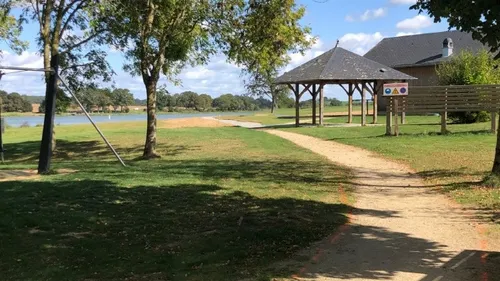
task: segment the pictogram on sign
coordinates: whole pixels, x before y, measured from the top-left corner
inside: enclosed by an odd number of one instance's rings
[[[408,83],[392,83],[390,84],[384,84],[383,89],[383,96],[399,96],[408,95]]]

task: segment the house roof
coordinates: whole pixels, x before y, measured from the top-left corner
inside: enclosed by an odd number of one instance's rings
[[[338,83],[350,81],[403,80],[411,80],[415,78],[379,63],[356,54],[339,47],[335,47],[321,55],[303,64],[277,78],[274,83],[282,84],[317,82],[331,82]]]
[[[487,48],[482,43],[473,39],[471,34],[459,31],[447,31],[443,32],[431,33],[397,37],[385,38],[369,51],[364,57],[392,67],[405,67],[435,65],[450,59],[442,56],[443,41],[448,38],[451,38],[454,46],[453,53],[457,54],[465,50],[469,50],[473,52],[477,52],[482,49]]]

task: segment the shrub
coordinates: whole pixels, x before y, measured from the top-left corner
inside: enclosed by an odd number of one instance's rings
[[[23,122],[20,126],[20,128],[26,128],[30,127],[29,123],[27,121]]]
[[[469,85],[492,84],[500,84],[500,68],[498,67],[499,63],[488,51],[483,50],[476,54],[469,51],[464,51],[438,67],[436,71],[438,76],[440,85]],[[483,111],[479,112],[458,112],[448,113],[448,118],[455,123],[468,123],[485,122],[490,120],[490,113]]]
[[[478,111],[480,112],[474,111],[476,112],[452,112],[448,113],[448,119],[450,119],[453,123],[462,124],[466,124],[482,122],[486,122],[491,120],[490,113],[489,113],[485,111]]]

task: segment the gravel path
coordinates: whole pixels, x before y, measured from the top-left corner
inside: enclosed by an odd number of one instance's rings
[[[489,241],[485,234],[489,226],[487,222],[479,220],[474,212],[464,210],[444,196],[427,188],[422,180],[413,174],[408,167],[382,158],[369,151],[331,141],[326,141],[299,134],[275,130],[265,130],[271,134],[276,135],[323,156],[336,163],[351,168],[355,176],[356,200],[350,225],[342,228],[342,232],[317,245],[312,260],[298,270],[297,278],[303,280],[396,280],[407,281],[474,280],[487,281],[500,280],[500,241]]]

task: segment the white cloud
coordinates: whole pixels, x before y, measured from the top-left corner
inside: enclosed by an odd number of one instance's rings
[[[345,20],[345,21],[350,22],[354,22],[355,20],[355,18],[354,17],[350,15],[346,15]]]
[[[346,15],[345,20],[349,22],[360,21],[366,21],[375,19],[383,17],[387,15],[387,9],[385,8],[377,8],[379,9],[366,10],[365,12],[358,16],[348,15]]]
[[[2,70],[6,75],[1,78],[0,85],[0,89],[10,93],[11,92],[18,92],[22,94],[26,94],[43,95],[45,87],[43,80],[43,74],[40,72],[21,72],[10,70]],[[25,51],[19,55],[5,51],[4,51],[0,60],[0,65],[5,66],[11,66],[33,68],[43,68],[43,59],[38,53]]]
[[[290,70],[314,58],[322,54],[326,51],[324,44],[319,38],[316,38],[316,40],[311,49],[307,50],[303,55],[299,53],[290,54],[290,61],[288,65],[282,71],[282,73]]]
[[[350,33],[346,34],[339,39],[339,46],[354,52],[358,54],[363,55],[370,49],[383,39],[385,37],[379,32],[371,34],[363,33]]]
[[[406,30],[418,30],[431,26],[433,22],[432,21],[428,16],[420,15],[418,15],[412,18],[406,19],[397,23],[396,27],[399,29]]]
[[[393,4],[402,5],[411,5],[416,4],[417,0],[391,0],[389,1]]]

